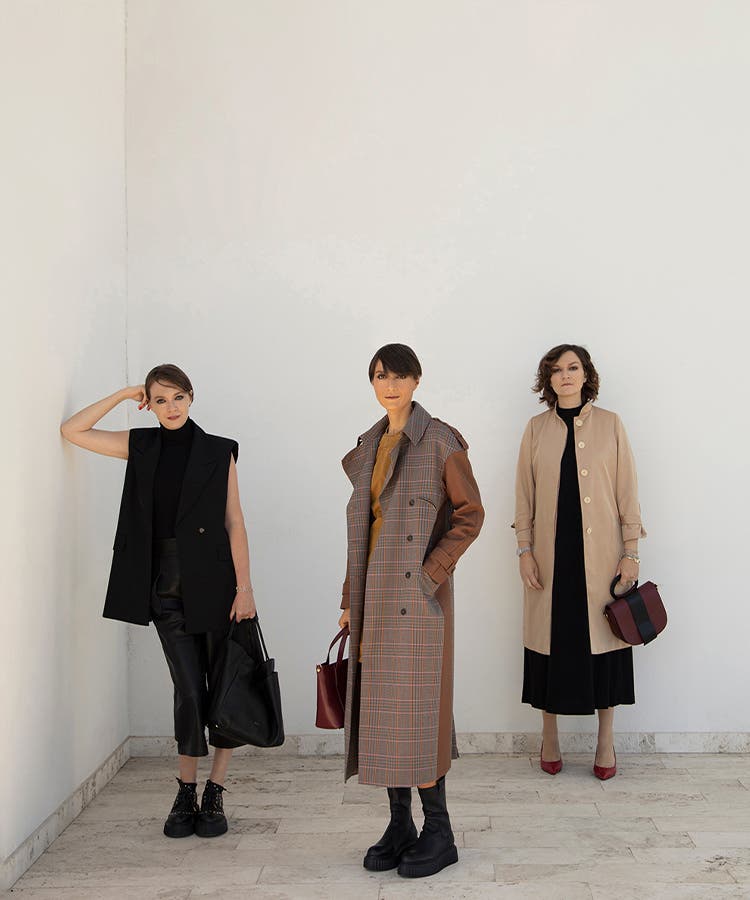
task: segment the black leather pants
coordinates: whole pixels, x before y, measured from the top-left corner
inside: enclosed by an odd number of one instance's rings
[[[184,611],[181,595],[180,576],[176,539],[156,541],[153,548],[154,576],[151,600],[151,615],[160,638],[174,686],[174,728],[179,754],[191,756],[204,756],[208,754],[205,731],[212,692],[218,679],[229,629],[229,620],[224,630],[191,635],[185,632]],[[209,744],[219,748],[235,748],[242,745],[215,734],[209,726]]]

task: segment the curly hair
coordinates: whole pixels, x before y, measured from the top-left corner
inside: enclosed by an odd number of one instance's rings
[[[572,344],[561,344],[550,349],[542,358],[539,363],[532,391],[540,394],[539,402],[547,404],[551,409],[557,405],[557,396],[551,385],[551,376],[553,367],[565,352],[572,352],[580,359],[585,375],[585,381],[582,387],[582,399],[584,404],[597,398],[599,390],[600,378],[589,353],[583,346]]]

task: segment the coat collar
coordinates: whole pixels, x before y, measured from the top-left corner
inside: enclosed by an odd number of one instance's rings
[[[412,411],[402,432],[409,438],[412,444],[419,444],[432,418],[428,412],[417,402],[413,400]],[[388,416],[386,415],[377,422],[367,431],[359,437],[358,444],[368,444],[374,442],[378,442],[385,432],[388,425]]]
[[[178,507],[177,518],[178,523],[194,505],[212,474],[216,466],[216,451],[215,444],[203,430],[194,422],[194,434],[186,468]],[[133,462],[136,472],[138,498],[150,523],[153,510],[153,494],[154,480],[161,450],[162,442],[159,428],[138,429],[133,436]]]
[[[355,483],[362,471],[367,471],[371,474],[378,444],[388,425],[388,419],[387,414],[377,422],[368,430],[359,436],[357,446],[345,456],[342,462],[343,467],[350,480]],[[417,402],[413,402],[412,411],[403,432],[414,446],[418,444],[423,437],[433,417]]]
[[[578,415],[579,419],[586,420],[591,413],[593,406],[593,401],[587,401],[582,407]],[[557,415],[557,410],[558,408],[556,404],[555,407],[550,408],[549,412],[553,414],[554,416],[559,418]]]

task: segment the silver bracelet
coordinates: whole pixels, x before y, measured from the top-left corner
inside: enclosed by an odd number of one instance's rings
[[[530,546],[529,547],[519,548],[516,549],[516,554],[519,559],[522,555],[523,555],[528,552],[532,552],[534,547]]]
[[[235,591],[238,593],[242,592],[245,593],[252,593],[253,591],[252,586],[248,585],[246,586],[236,586]]]
[[[640,558],[637,554],[627,551],[621,555],[621,559],[628,559],[637,563],[640,564]]]

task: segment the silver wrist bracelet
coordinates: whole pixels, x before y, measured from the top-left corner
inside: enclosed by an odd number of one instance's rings
[[[530,546],[529,547],[517,548],[516,550],[516,554],[519,558],[523,555],[528,552],[532,552],[534,547]]]

